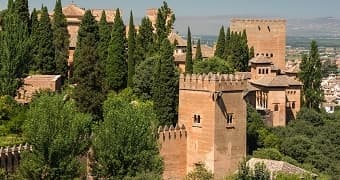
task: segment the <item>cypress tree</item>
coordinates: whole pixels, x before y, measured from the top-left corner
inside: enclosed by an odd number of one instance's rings
[[[133,20],[133,15],[131,10],[130,15],[129,29],[128,36],[128,75],[127,86],[129,87],[133,87],[133,77],[135,74],[135,59],[136,55],[135,51],[136,47],[136,39],[135,41],[136,36],[136,32]]]
[[[39,34],[39,26],[38,15],[36,9],[34,8],[31,15],[31,32],[30,37],[32,42],[38,42]],[[37,43],[32,43],[31,46],[31,59],[30,63],[29,68],[31,71],[37,71],[38,69],[37,63],[38,61],[38,56],[39,44]]]
[[[249,50],[249,59],[253,59],[251,58],[255,57],[254,47],[252,46]]]
[[[214,56],[221,58],[223,57],[225,46],[224,48],[225,44],[225,34],[224,27],[223,25],[220,29],[220,31],[217,42],[216,46],[216,50],[215,51]]]
[[[203,60],[201,46],[200,39],[198,39],[197,44],[195,58],[196,59],[194,60],[201,61]]]
[[[173,47],[168,39],[164,39],[160,51],[160,57],[156,64],[154,76],[153,96],[155,112],[161,124],[175,124],[177,120],[177,113],[176,109],[178,104],[178,74],[174,62],[173,51]]]
[[[190,27],[188,27],[187,41],[186,54],[185,71],[185,73],[192,74],[193,72],[193,68],[192,53],[192,49],[191,36]]]
[[[38,30],[39,35],[38,36],[38,42],[35,43],[37,43],[39,48],[37,54],[37,65],[38,69],[36,70],[40,73],[45,74],[54,74],[56,70],[55,55],[55,48],[53,42],[53,34],[52,27],[48,12],[47,7],[42,7]]]
[[[304,86],[303,89],[303,95],[304,105],[309,108],[312,108],[316,110],[319,110],[319,106],[323,99],[323,93],[321,88],[322,74],[321,70],[322,66],[322,64],[319,56],[318,47],[316,41],[312,41],[311,43],[309,56],[304,55],[301,62],[300,67],[301,70],[299,74],[299,77]]]
[[[170,9],[165,1],[163,1],[163,6],[161,6],[158,10],[157,14],[156,27],[156,46],[155,48],[157,52],[160,50],[160,47],[164,39],[166,39],[170,33],[172,31],[175,20],[175,15],[173,14],[171,9]]]
[[[27,24],[24,24],[16,12],[13,7],[13,3],[9,1],[9,8],[3,18],[6,23],[4,24],[3,29],[0,33],[0,96],[4,95],[8,95],[15,96],[17,88],[21,85],[20,79],[27,73],[27,64],[28,66],[27,58],[29,54],[29,35],[27,29]]]
[[[125,34],[125,27],[122,18],[121,18],[119,9],[117,9],[113,25],[113,29],[112,30],[110,44],[109,42],[108,57],[106,62],[105,71],[105,86],[107,90],[111,90],[118,91],[123,89],[126,87],[127,75],[127,65],[125,55],[125,45],[126,41]]]
[[[83,18],[78,32],[77,45],[75,52],[74,62],[75,66],[73,79],[77,85],[76,85],[73,96],[75,100],[77,106],[81,112],[92,113],[95,120],[101,119],[102,115],[102,103],[105,98],[103,94],[102,83],[102,72],[100,66],[100,61],[98,61],[97,48],[98,43],[99,39],[99,29],[97,23],[92,15],[90,10],[87,10]]]
[[[19,18],[23,23],[25,25],[28,27],[27,32],[30,28],[29,27],[30,20],[30,16],[28,4],[28,0],[15,0],[14,3],[15,12],[18,14]]]
[[[53,29],[53,43],[55,47],[55,61],[56,65],[55,74],[61,74],[63,78],[67,78],[68,67],[69,45],[69,34],[67,28],[67,23],[66,18],[62,11],[62,7],[61,0],[57,0],[55,6],[54,10],[53,23],[52,27]]]
[[[227,31],[225,38],[225,43],[224,56],[223,54],[224,59],[227,59],[230,54],[231,54],[230,51],[231,46],[230,48],[231,41],[230,43],[231,39],[231,35],[230,26],[229,28],[228,26]]]
[[[154,38],[152,22],[146,17],[144,17],[141,22],[136,39],[136,49],[138,58],[135,60],[139,60],[136,63],[137,66],[140,62],[145,60],[146,58],[151,56],[153,52],[153,44]]]
[[[106,19],[106,14],[104,10],[101,15],[101,18],[99,22],[99,38],[98,46],[97,50],[99,59],[102,63],[102,67],[104,67],[104,63],[106,60],[108,56],[108,49],[111,36],[110,33],[110,28],[108,23]]]
[[[241,58],[240,56],[241,64],[240,62],[241,66],[239,69],[239,71],[245,72],[249,70],[248,69],[249,58],[250,60],[249,55],[249,50],[247,42],[247,39],[246,30],[243,30],[242,34],[241,35],[240,47],[241,49]]]

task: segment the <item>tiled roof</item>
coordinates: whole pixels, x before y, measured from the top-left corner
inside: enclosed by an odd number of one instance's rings
[[[83,8],[78,7],[76,4],[72,3],[66,6],[62,9],[63,12],[66,17],[82,17],[85,13],[85,9]]]
[[[187,46],[187,41],[185,40],[180,36],[176,33],[175,32],[171,32],[168,37],[169,41],[172,43],[176,42],[174,41],[177,40],[177,46]]]
[[[272,62],[272,60],[268,57],[261,55],[259,55],[253,58],[249,61],[250,63],[259,64],[271,64]]]
[[[284,72],[289,73],[296,73],[300,72],[300,68],[299,64],[295,64],[297,65],[294,65],[291,67],[285,70]]]
[[[94,17],[95,17],[96,21],[100,21],[101,17],[103,11],[105,11],[106,17],[107,22],[112,23],[114,22],[115,14],[116,13],[114,9],[91,9],[91,12]],[[122,13],[121,10],[120,13]]]
[[[309,174],[314,177],[318,176],[317,175],[313,173],[298,167],[289,163],[282,161],[270,160],[266,159],[252,158],[247,162],[247,165],[251,168],[249,169],[254,169],[256,163],[264,163],[267,169],[271,174],[275,174],[275,172],[280,172],[294,174]]]
[[[280,75],[276,76],[272,76],[262,77],[256,80],[249,81],[252,83],[252,84],[269,87],[284,87],[293,86],[295,85],[300,86],[302,85],[301,82],[298,81],[294,79],[289,77],[286,75]]]

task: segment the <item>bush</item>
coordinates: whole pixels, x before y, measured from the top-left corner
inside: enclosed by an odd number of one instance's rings
[[[216,73],[227,74],[232,73],[234,72],[232,66],[226,61],[222,59],[217,57],[213,57],[202,61],[194,61],[193,72],[196,74],[204,74],[202,73],[208,74],[209,72]]]

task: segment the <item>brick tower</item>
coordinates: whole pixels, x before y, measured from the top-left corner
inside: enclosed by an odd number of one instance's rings
[[[286,20],[280,19],[232,19],[230,26],[231,31],[237,32],[241,32],[246,29],[248,42],[249,47],[254,47],[255,52],[255,56],[261,55],[272,58],[272,63],[277,67],[282,70],[285,68],[285,57],[286,35]]]
[[[221,75],[217,74],[199,75],[180,75],[179,102],[179,120],[178,122],[181,126],[160,129],[160,133],[161,153],[164,159],[165,167],[163,179],[181,179],[173,176],[182,176],[194,169],[195,165],[202,163],[210,170],[214,173],[215,179],[222,179],[222,177],[237,170],[238,164],[246,154],[246,103],[244,99],[244,92],[247,86],[247,79],[236,75]]]

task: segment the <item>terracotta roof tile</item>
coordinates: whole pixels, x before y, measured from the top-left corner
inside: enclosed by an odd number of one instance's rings
[[[249,61],[250,63],[259,64],[272,64],[272,62],[271,58],[261,55],[259,55],[253,58]]]
[[[256,80],[249,81],[253,84],[269,87],[285,87],[292,86],[297,85],[295,86],[300,86],[302,85],[301,82],[298,81],[294,79],[289,77],[286,75],[280,75],[276,76],[272,76],[262,77]]]
[[[83,8],[78,7],[76,4],[72,3],[66,6],[62,9],[65,16],[68,17],[82,17],[85,13],[85,9]]]

